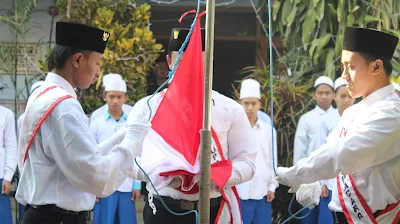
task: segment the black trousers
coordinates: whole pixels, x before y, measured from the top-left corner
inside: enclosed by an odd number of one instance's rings
[[[348,223],[346,218],[344,214],[345,213],[339,212],[333,212],[333,214],[332,214],[334,218],[335,221],[335,217],[336,217],[339,224],[346,224]]]
[[[176,216],[172,214],[168,211],[166,209],[159,200],[154,197],[153,202],[157,210],[156,214],[154,216],[152,208],[149,206],[149,202],[147,201],[144,207],[143,213],[144,219],[144,224],[158,224],[165,223],[170,224],[168,223],[179,224],[195,224],[196,222],[194,212],[184,216]],[[214,205],[210,205],[210,223],[213,224],[217,216],[219,210],[220,204],[216,204]],[[189,211],[180,208],[176,206],[166,203],[169,208],[173,211],[177,213],[183,213]]]
[[[63,212],[60,210],[57,211],[53,206],[43,206],[35,208],[29,205],[28,204],[25,208],[22,219],[21,224],[78,224],[86,224],[88,212],[82,212],[74,214],[70,213]]]

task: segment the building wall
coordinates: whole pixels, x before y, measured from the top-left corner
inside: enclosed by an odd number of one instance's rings
[[[25,74],[23,73],[18,75],[17,80],[17,91],[21,93],[19,97],[20,103],[20,112],[24,110],[25,101],[27,97],[27,88],[29,89],[31,85],[38,78],[34,78],[41,74],[39,71],[39,65],[37,61],[39,59],[44,59],[48,48],[48,44],[44,43],[49,41],[52,17],[48,12],[49,7],[53,5],[54,1],[52,0],[40,0],[38,6],[32,15],[31,20],[27,23],[30,30],[26,36],[25,42],[31,44],[38,45],[38,58],[31,58],[35,63],[35,65],[31,67],[36,67],[37,72],[29,72],[27,77],[29,81],[28,86],[25,85]],[[0,72],[0,87],[4,87],[0,93],[0,104],[8,107],[14,111],[14,95],[15,91],[9,75],[4,72]],[[12,8],[13,4],[13,0],[0,0],[0,15],[7,16]],[[11,42],[9,29],[7,25],[3,23],[0,23],[0,42]],[[55,30],[55,23],[54,21],[52,40],[53,42],[55,38],[54,32]],[[56,16],[55,21],[59,20]]]

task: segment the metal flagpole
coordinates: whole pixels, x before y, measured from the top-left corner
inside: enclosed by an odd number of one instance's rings
[[[211,139],[211,100],[212,88],[213,66],[214,37],[215,4],[215,0],[207,0],[206,9],[206,38],[205,49],[206,57],[205,55],[204,94],[203,128],[201,132],[201,142],[200,146],[201,152],[200,179],[200,190],[199,213],[199,224],[209,224],[210,218],[210,193],[211,185],[210,181]]]

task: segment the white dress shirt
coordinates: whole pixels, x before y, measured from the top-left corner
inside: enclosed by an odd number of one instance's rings
[[[129,148],[124,145],[117,145],[124,139],[124,131],[120,131],[108,140],[98,145],[90,132],[87,119],[72,87],[63,77],[53,73],[49,73],[43,85],[31,95],[28,101],[27,112],[24,118],[19,139],[18,164],[22,173],[16,195],[18,202],[22,204],[38,205],[53,204],[61,208],[72,211],[92,210],[95,202],[95,195],[105,197],[113,193],[125,180],[128,175],[133,173],[133,160],[138,151],[134,148]],[[28,113],[31,100],[36,98],[39,93],[53,84],[60,86],[73,97],[64,100],[58,104],[40,126],[28,152],[27,162],[23,165],[23,153],[30,134],[30,130],[25,130],[30,123]],[[45,93],[42,97],[48,97]]]
[[[232,174],[225,186],[231,187],[250,180],[253,176],[255,171],[255,161],[257,152],[254,146],[254,140],[249,122],[246,114],[242,106],[235,101],[215,91],[212,91],[212,98],[214,102],[211,113],[211,123],[219,139],[225,158],[232,161]],[[158,190],[159,194],[163,196],[167,196],[176,199],[182,199],[192,201],[199,200],[199,194],[185,194],[175,189],[165,182],[169,178],[159,176],[158,173],[148,173],[148,175],[158,179],[151,179],[157,189],[161,185],[169,185]],[[159,92],[149,102],[152,109],[152,119],[161,102],[162,98]],[[135,104],[133,110],[143,110],[145,113],[149,111],[147,104],[149,96],[144,98]],[[139,167],[135,166],[135,173],[133,178],[139,180],[149,182]],[[219,191],[214,184],[211,185],[210,198],[215,198],[221,196]],[[150,193],[156,194],[154,190],[148,182],[147,189]],[[143,148],[143,151],[151,152],[152,148]],[[138,161],[140,164],[140,157]]]
[[[103,115],[108,109],[108,105],[106,104],[104,105],[92,112],[92,114],[90,116],[90,123],[92,122]],[[124,103],[122,108],[125,113],[129,115],[133,107],[129,105],[125,104]]]
[[[335,113],[329,114],[325,114],[323,117],[319,127],[319,131],[316,132],[312,141],[312,146],[315,150],[319,148],[324,144],[326,143],[326,140],[329,135],[339,123],[340,119],[340,115],[338,110],[336,109],[335,108]],[[320,181],[321,185],[326,185],[329,190],[333,190],[334,179],[332,179],[328,180]]]
[[[17,145],[15,123],[15,118],[13,112],[7,108],[0,106],[0,179],[5,179],[3,180],[11,181],[17,166]]]
[[[98,144],[102,142],[107,140],[115,134],[120,128],[125,126],[127,121],[128,116],[124,111],[120,119],[117,122],[109,113],[107,109],[102,117],[97,118],[97,119],[90,124],[90,129],[93,134],[95,139]],[[117,191],[122,192],[131,192],[133,187],[134,181],[132,178],[126,178],[126,179],[123,183],[118,189]]]
[[[319,131],[321,122],[324,116],[331,117],[336,113],[334,108],[332,106],[326,111],[317,106],[314,109],[308,112],[301,116],[297,126],[296,135],[295,133],[294,149],[293,164],[294,164],[301,159],[306,157],[310,155],[314,150],[316,150],[313,146],[313,141],[315,137],[315,133]]]
[[[258,120],[252,130],[254,137],[256,145],[257,151],[257,155],[255,163],[256,169],[254,177],[250,181],[237,185],[238,194],[242,200],[250,200],[248,199],[258,200],[263,199],[263,197],[267,195],[269,191],[275,192],[275,190],[278,186],[278,182],[276,181],[272,161],[272,138],[271,125],[268,124],[260,120]],[[274,130],[274,162],[276,168],[277,166],[277,150],[276,133]]]
[[[399,135],[400,131],[400,98],[395,94],[393,85],[389,85],[374,92],[360,102],[347,109],[342,116],[338,126],[328,137],[328,142],[314,152],[308,157],[301,160],[285,174],[285,177],[291,185],[296,187],[303,183],[311,183],[319,180],[335,178],[339,173],[352,174],[355,185],[373,212],[385,209],[388,205],[396,203],[400,200],[400,139]],[[334,211],[342,211],[337,192],[336,180],[333,189],[332,199],[329,208]],[[340,137],[340,133],[345,134],[345,137]]]

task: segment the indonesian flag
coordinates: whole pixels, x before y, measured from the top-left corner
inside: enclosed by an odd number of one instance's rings
[[[186,50],[172,80],[164,97],[152,121],[152,129],[160,135],[164,140],[167,143],[184,157],[189,164],[194,165],[199,152],[200,138],[200,130],[202,129],[204,90],[204,74],[202,58],[202,45],[200,25],[200,19],[196,23]]]
[[[200,158],[199,160],[200,132],[202,128],[204,96],[204,79],[200,22],[200,14],[194,28],[187,47],[168,89],[156,94],[149,103],[157,110],[152,120],[152,127],[144,141],[141,156],[141,165],[158,190],[167,187],[171,187],[185,194],[199,194],[199,186]],[[222,198],[217,218],[214,224],[241,224],[240,209],[240,201],[235,187],[224,187],[232,173],[232,162],[225,158],[217,133],[212,129],[212,147],[215,152],[211,162],[211,181],[217,186]],[[179,183],[173,182],[176,178],[180,179]]]

